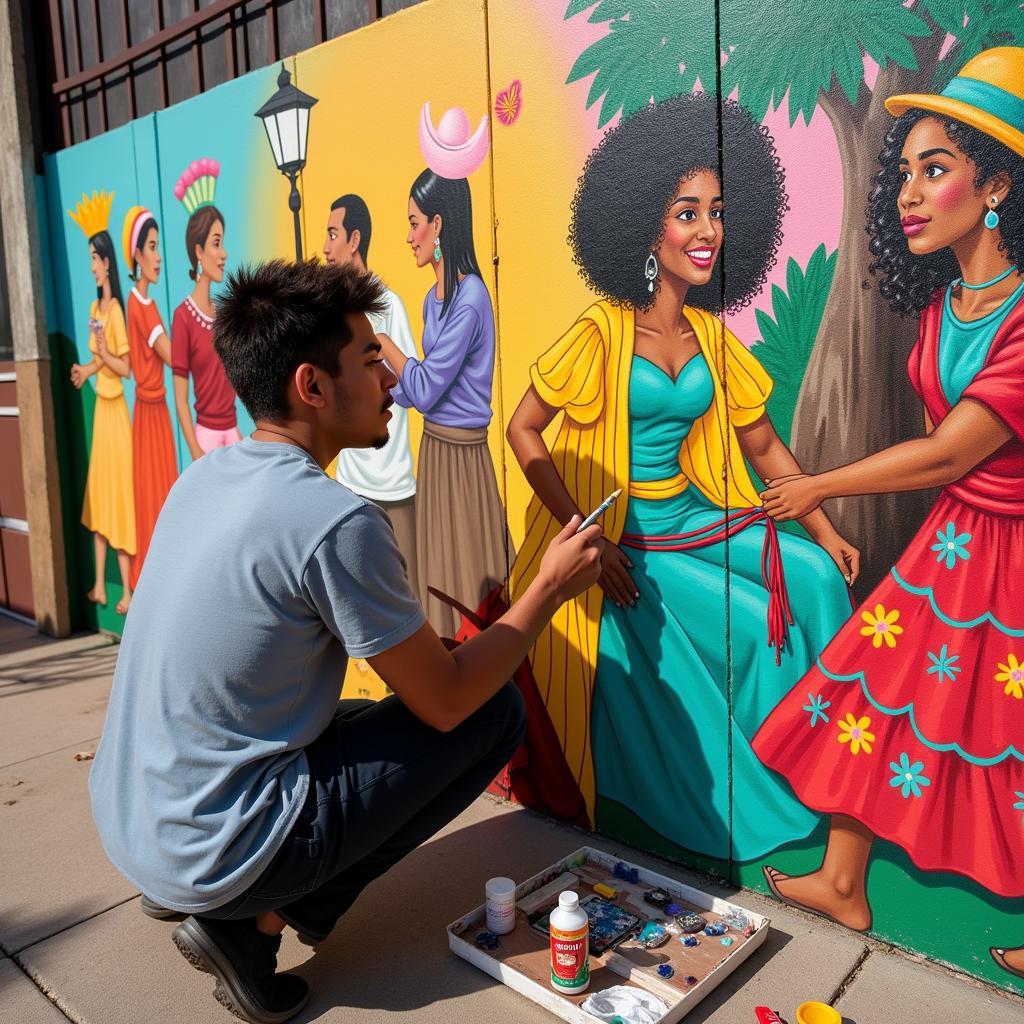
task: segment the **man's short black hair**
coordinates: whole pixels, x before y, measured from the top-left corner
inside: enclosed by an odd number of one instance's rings
[[[368,253],[370,244],[372,229],[371,217],[366,203],[361,197],[355,194],[346,194],[335,200],[331,207],[331,212],[343,207],[344,211],[342,226],[349,237],[355,229],[360,231],[360,241],[358,249],[364,264],[368,266]]]
[[[340,352],[353,336],[345,317],[350,313],[379,314],[385,311],[384,287],[378,278],[349,266],[326,265],[314,260],[297,263],[276,260],[243,267],[228,276],[226,291],[217,301],[213,343],[231,384],[253,419],[281,420],[288,417],[287,388],[289,380],[300,363],[309,362],[334,376],[340,372]]]

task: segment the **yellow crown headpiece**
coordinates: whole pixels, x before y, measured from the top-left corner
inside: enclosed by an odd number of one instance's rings
[[[83,193],[82,198],[76,206],[74,211],[67,211],[69,216],[80,228],[88,240],[100,232],[107,230],[114,196],[113,192],[100,191],[98,194],[95,190],[90,197]]]

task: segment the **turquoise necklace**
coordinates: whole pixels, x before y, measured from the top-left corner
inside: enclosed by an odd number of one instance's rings
[[[1010,266],[1002,273],[988,281],[977,284],[969,284],[965,282],[960,278],[954,281],[952,285],[954,288],[958,286],[970,290],[983,290],[1000,282],[1010,276],[1010,274],[1018,270],[1017,266]]]

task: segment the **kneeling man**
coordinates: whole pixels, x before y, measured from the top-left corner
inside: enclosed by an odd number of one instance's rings
[[[508,681],[557,606],[596,582],[600,573],[600,528],[576,534],[573,519],[547,550],[534,585],[498,623],[452,652],[441,643],[409,587],[405,567],[386,514],[323,473],[340,450],[385,445],[394,376],[384,363],[369,318],[382,310],[383,287],[375,277],[350,268],[274,261],[235,273],[218,305],[214,342],[229,379],[257,426],[250,439],[205,455],[179,477],[162,509],[124,630],[105,726],[89,781],[94,820],[110,860],[144,893],[143,909],[152,915],[190,914],[173,932],[174,943],[195,967],[214,976],[216,999],[253,1024],[285,1021],[309,998],[305,980],[275,971],[281,931],[287,924],[311,942],[324,939],[366,886],[461,812],[479,795],[520,743],[524,728],[523,699]],[[348,657],[366,658],[395,694],[377,703],[337,700]]]

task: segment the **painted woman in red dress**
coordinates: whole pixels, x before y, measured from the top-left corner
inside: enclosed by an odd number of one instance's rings
[[[123,229],[123,249],[133,286],[127,300],[126,319],[132,370],[136,382],[133,427],[133,485],[136,525],[136,550],[131,569],[131,587],[136,587],[160,510],[177,476],[177,461],[166,396],[164,367],[171,363],[171,345],[150,287],[157,284],[161,268],[158,225],[151,212],[143,207],[134,205],[127,213]]]
[[[792,877],[766,866],[766,881],[779,898],[863,931],[872,925],[864,878],[875,836],[897,843],[923,870],[956,872],[1005,897],[1024,897],[1024,610],[1019,589],[1024,567],[1024,48],[988,49],[968,63],[941,95],[894,96],[886,106],[898,119],[887,136],[868,210],[868,227],[882,294],[898,311],[920,313],[920,333],[909,359],[909,379],[924,403],[927,435],[826,473],[772,480],[763,495],[766,511],[778,520],[800,518],[831,497],[942,487],[936,505],[896,565],[821,654],[816,665],[778,705],[754,737],[753,748],[763,762],[786,777],[805,805],[832,816],[827,848],[819,870]],[[1000,967],[1024,978],[1024,946],[990,951]]]

